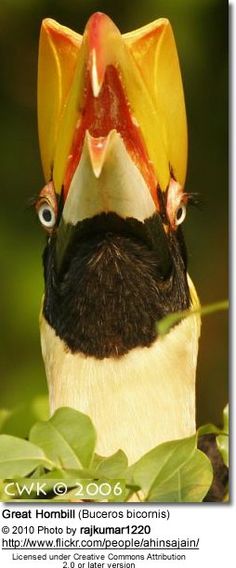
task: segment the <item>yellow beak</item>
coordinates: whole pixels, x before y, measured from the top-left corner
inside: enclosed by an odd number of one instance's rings
[[[168,20],[160,19],[138,30],[122,35],[110,19],[105,14],[95,13],[88,22],[83,37],[78,34],[50,19],[43,20],[40,39],[38,78],[38,116],[40,145],[44,174],[47,181],[53,179],[56,192],[60,194],[63,187],[66,194],[81,156],[81,149],[85,139],[90,135],[100,141],[96,144],[90,143],[91,159],[96,170],[103,159],[109,133],[114,129],[120,134],[133,161],[138,167],[146,182],[155,202],[157,186],[163,191],[167,189],[172,175],[183,187],[185,181],[187,157],[187,128],[183,90],[177,52],[172,30]],[[108,101],[108,93],[113,94]]]

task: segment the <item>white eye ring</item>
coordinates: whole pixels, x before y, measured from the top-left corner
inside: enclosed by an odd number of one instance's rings
[[[49,203],[45,202],[39,207],[38,212],[38,216],[41,223],[46,229],[50,229],[54,227],[56,222],[56,216],[54,211],[52,207]]]
[[[186,208],[185,204],[181,203],[180,204],[177,210],[176,209],[175,219],[175,223],[176,225],[180,225],[184,220],[186,216]]]

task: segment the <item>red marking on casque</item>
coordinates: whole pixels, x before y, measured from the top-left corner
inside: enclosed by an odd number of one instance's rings
[[[103,13],[97,12],[92,15],[89,20],[86,27],[86,31],[88,35],[88,45],[90,50],[94,49],[99,52],[102,40],[104,44],[103,31],[104,33],[104,26],[109,22],[115,29],[115,26],[111,20]]]
[[[89,76],[86,79],[86,89],[83,107],[80,122],[75,131],[66,172],[64,184],[64,198],[66,198],[73,176],[80,160],[86,131],[88,130],[91,136],[95,138],[108,136],[109,132],[114,129],[120,134],[131,157],[143,176],[151,192],[154,202],[159,210],[156,190],[157,182],[153,166],[149,159],[144,140],[139,126],[132,121],[132,112],[126,99],[117,69],[113,66],[108,66],[106,70],[104,81],[98,97],[94,97]]]
[[[106,38],[109,28],[110,28],[119,34],[119,31],[114,24],[110,18],[101,12],[97,12],[92,15],[89,20],[86,27],[88,46],[89,51],[90,55],[90,71],[93,64],[93,56],[96,60],[96,68],[98,79],[99,84],[103,83],[106,68],[104,60],[105,55],[104,48],[104,34]]]

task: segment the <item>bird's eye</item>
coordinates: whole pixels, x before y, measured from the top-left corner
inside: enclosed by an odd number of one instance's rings
[[[186,216],[186,206],[185,204],[181,203],[176,211],[175,218],[175,223],[176,225],[180,225],[184,220]]]
[[[39,206],[38,211],[38,216],[41,223],[45,228],[50,230],[51,229],[55,226],[56,220],[56,216],[52,206],[47,202],[45,201]]]

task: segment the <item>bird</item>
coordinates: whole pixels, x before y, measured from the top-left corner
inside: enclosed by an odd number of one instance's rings
[[[70,407],[89,415],[97,431],[96,452],[106,458],[122,448],[131,464],[159,444],[193,435],[196,431],[195,412],[195,383],[200,329],[199,302],[197,293],[188,273],[187,253],[181,225],[186,215],[191,194],[185,191],[187,160],[187,124],[182,80],[176,45],[170,22],[163,17],[123,36],[108,15],[96,12],[88,20],[83,36],[51,19],[43,20],[40,33],[38,75],[38,115],[39,141],[45,184],[36,201],[36,213],[47,235],[43,258],[45,288],[40,316],[41,344],[49,391],[50,410],[52,414],[60,407]],[[158,332],[158,322],[167,315],[184,310],[193,311],[192,316],[179,321],[162,337]]]

